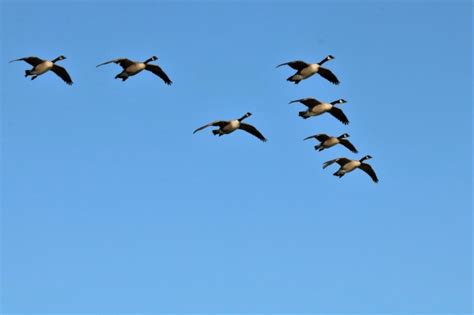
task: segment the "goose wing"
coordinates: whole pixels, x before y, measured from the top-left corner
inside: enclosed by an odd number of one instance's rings
[[[334,163],[338,163],[341,167],[351,161],[350,160],[346,158],[337,158],[332,160],[324,162],[323,165],[323,169],[333,164]]]
[[[301,99],[295,100],[289,102],[289,104],[298,102],[310,108],[311,108],[322,103],[322,102],[314,98],[305,98]]]
[[[378,182],[378,179],[375,172],[372,167],[368,164],[364,163],[360,163],[362,164],[358,167],[370,176],[372,180],[376,183]]]
[[[350,141],[346,139],[340,139],[339,142],[341,144],[354,153],[358,153],[358,151]]]
[[[329,113],[344,124],[346,125],[349,124],[349,120],[348,119],[341,109],[338,108],[334,106],[329,110]]]
[[[249,133],[258,138],[262,141],[264,142],[268,140],[253,126],[249,124],[243,123],[241,123],[239,129],[241,129]]]
[[[69,85],[72,85],[73,82],[70,76],[66,70],[62,67],[55,64],[54,64],[52,69],[50,70],[52,71],[57,75],[64,81]]]
[[[337,85],[338,84],[340,83],[337,77],[328,69],[323,67],[319,67],[318,72],[321,76],[330,82]]]
[[[107,64],[114,63],[118,64],[124,69],[125,69],[134,63],[134,62],[126,58],[118,58],[116,59],[102,63],[96,66],[97,67]]]
[[[37,57],[32,56],[30,57],[26,57],[13,60],[10,61],[11,64],[11,62],[20,61],[24,61],[28,63],[33,66],[36,66],[41,63],[45,61]]]
[[[172,82],[164,71],[158,65],[148,64],[147,64],[145,69],[153,73],[162,79],[166,84],[171,85],[172,83]]]
[[[221,128],[222,128],[230,122],[226,121],[215,121],[213,122],[212,122],[196,129],[197,130],[194,130],[193,134],[201,130],[211,126],[217,126]]]
[[[326,134],[315,134],[317,135],[313,135],[305,138],[304,140],[305,140],[309,139],[314,138],[321,142],[323,142],[328,139],[331,138]]]
[[[300,60],[295,60],[297,61],[292,61],[280,64],[281,65],[279,65],[275,67],[280,67],[286,65],[287,65],[294,69],[299,71],[307,67],[309,65],[305,62]]]

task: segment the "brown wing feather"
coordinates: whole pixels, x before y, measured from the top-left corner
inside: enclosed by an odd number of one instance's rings
[[[345,146],[347,148],[354,153],[358,153],[358,151],[349,140],[344,139],[340,139],[339,141],[341,145]]]
[[[323,163],[323,169],[333,164],[333,163],[337,163],[341,166],[345,165],[346,163],[350,162],[350,160],[346,158],[335,158],[337,159],[330,160]]]
[[[264,142],[268,140],[253,126],[245,123],[241,123],[239,129],[241,129],[249,133],[258,138],[262,141]]]
[[[348,119],[341,109],[338,108],[333,106],[329,111],[329,113],[344,124],[349,124],[349,120]]]
[[[305,62],[300,60],[295,60],[297,61],[292,61],[278,65],[277,67],[278,67],[282,66],[287,65],[294,69],[299,71],[303,69],[309,65]]]
[[[308,137],[303,140],[305,140],[309,139],[314,138],[321,142],[325,141],[325,140],[329,139],[329,136],[326,134],[315,134],[317,135],[313,135]]]
[[[147,64],[145,69],[153,73],[161,78],[166,84],[171,85],[172,83],[172,82],[164,71],[158,65],[148,64]]]
[[[73,82],[70,76],[64,68],[55,64],[54,64],[52,69],[50,70],[52,71],[57,75],[64,81],[69,85],[72,85]]]
[[[36,66],[41,63],[45,61],[37,57],[32,56],[30,57],[26,57],[14,60],[11,60],[10,63],[12,62],[19,61],[24,61],[28,63],[33,66]]]
[[[337,85],[338,84],[340,83],[338,79],[330,70],[323,67],[321,67],[318,69],[318,73],[324,78],[330,82]]]
[[[126,58],[118,58],[116,59],[102,63],[96,66],[97,67],[107,64],[114,63],[118,64],[124,69],[125,69],[134,63],[134,62]]]
[[[311,108],[317,105],[318,105],[322,103],[318,100],[314,98],[304,98],[302,99],[294,100],[289,102],[290,104],[293,103],[298,102],[310,108]]]
[[[362,164],[358,167],[362,170],[368,174],[375,183],[379,182],[375,172],[372,167],[368,164],[364,163],[360,163]]]
[[[226,121],[215,121],[213,122],[212,122],[196,129],[197,130],[194,130],[193,134],[201,130],[211,126],[220,126],[218,127],[222,128],[230,122]]]

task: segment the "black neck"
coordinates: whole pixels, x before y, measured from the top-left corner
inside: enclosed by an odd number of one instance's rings
[[[150,58],[145,61],[143,62],[146,64],[154,60],[153,58]]]
[[[325,58],[317,64],[321,65],[328,61],[329,60],[327,57]]]
[[[54,63],[62,59],[60,58],[62,57],[58,57],[52,60],[53,64]]]
[[[335,105],[340,104],[339,100],[336,100],[332,102],[329,104]]]
[[[249,115],[246,114],[244,115],[240,118],[239,117],[238,121],[241,122],[249,116]]]

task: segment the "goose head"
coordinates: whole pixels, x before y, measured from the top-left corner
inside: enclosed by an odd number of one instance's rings
[[[340,104],[348,103],[347,102],[346,100],[341,98],[342,99],[339,99],[330,103],[333,105]]]
[[[341,135],[337,138],[341,139],[345,139],[350,137],[350,135],[346,133],[345,133]]]
[[[364,156],[364,157],[360,159],[360,162],[364,162],[363,161],[373,158],[371,157],[373,156],[368,155]]]

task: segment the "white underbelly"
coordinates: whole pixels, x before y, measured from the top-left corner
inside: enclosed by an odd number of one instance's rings
[[[146,65],[142,63],[138,63],[136,64],[131,65],[124,71],[126,72],[128,76],[132,76],[137,74],[144,70],[146,66]]]
[[[323,103],[324,104],[317,105],[313,107],[310,111],[314,117],[315,116],[320,115],[328,111],[332,108],[332,105]]]
[[[352,161],[344,165],[341,169],[346,173],[348,173],[352,171],[357,168],[360,164],[360,162],[358,161]]]
[[[339,142],[337,138],[331,138],[323,142],[323,146],[327,148],[329,148],[335,145]]]
[[[54,65],[52,62],[48,61],[47,61],[38,65],[33,69],[33,73],[37,75],[40,75],[45,73],[51,69],[52,69]]]
[[[301,70],[298,74],[304,79],[308,78],[316,73],[317,73],[318,69],[319,69],[319,65],[315,64],[312,64],[307,67]]]
[[[223,132],[226,133],[230,133],[234,131],[240,127],[240,122],[237,120],[233,120],[223,128],[222,129]]]

